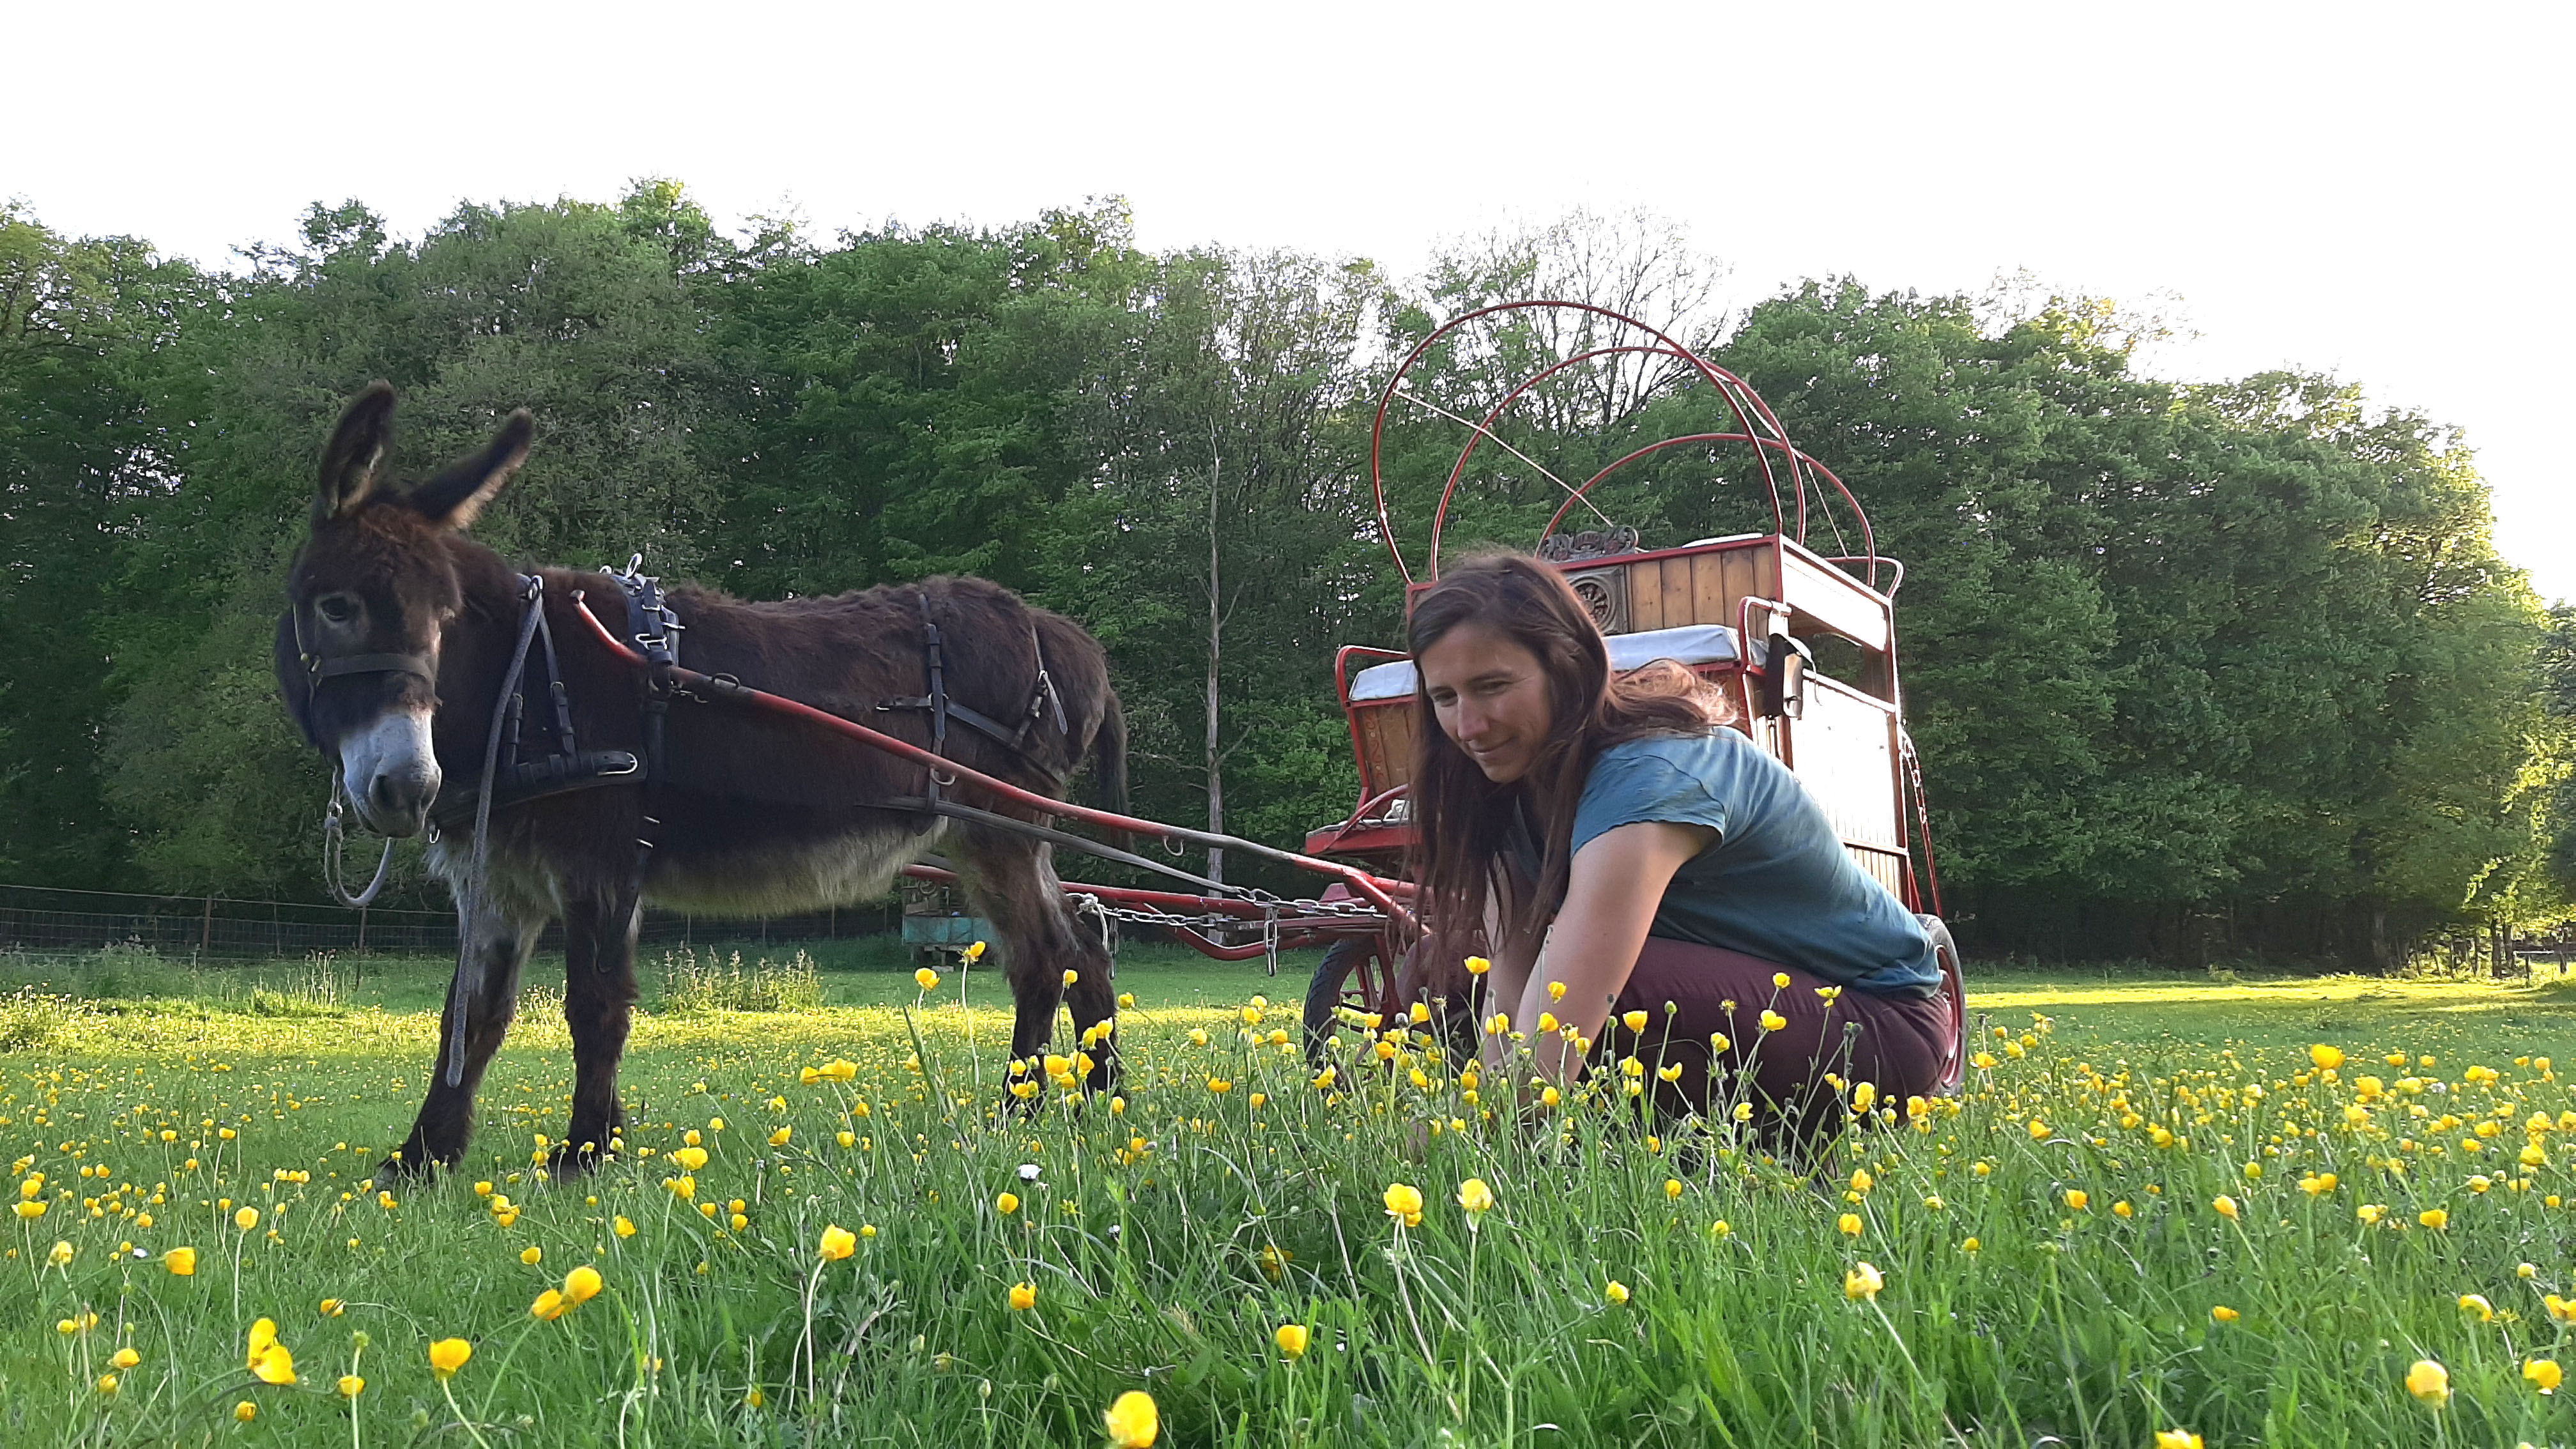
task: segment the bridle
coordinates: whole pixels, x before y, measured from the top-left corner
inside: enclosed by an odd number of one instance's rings
[[[420,679],[434,691],[437,677],[433,661],[424,654],[393,652],[318,653],[306,642],[301,609],[290,609],[289,617],[300,664],[305,672],[307,707],[324,680],[353,675],[406,674]],[[360,910],[376,899],[388,877],[394,841],[388,838],[370,883],[363,890],[353,893],[345,885],[343,858],[345,843],[345,775],[337,763],[324,820],[324,877],[327,890],[345,906]]]

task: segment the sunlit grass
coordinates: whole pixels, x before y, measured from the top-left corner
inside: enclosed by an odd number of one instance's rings
[[[480,1138],[462,1172],[421,1185],[371,1175],[416,1108],[437,1034],[430,1013],[362,1006],[308,1019],[188,1001],[52,1002],[43,1044],[0,1052],[0,1159],[12,1164],[0,1298],[0,1437],[11,1443],[310,1442],[1100,1444],[1122,1394],[1150,1394],[1162,1443],[2013,1443],[2152,1444],[2159,1432],[2288,1443],[2545,1442],[2571,1434],[2553,1394],[2568,1306],[2576,1103],[2548,1059],[2576,1049],[2558,991],[2482,983],[1995,981],[1973,994],[1985,1061],[1956,1103],[1874,1101],[1820,1162],[1776,1163],[1734,1125],[1638,1124],[1616,1085],[1520,1124],[1505,1084],[1464,1078],[1422,1038],[1347,1027],[1326,1085],[1298,1052],[1291,1012],[1205,996],[1206,978],[1128,970],[1123,1098],[1070,1106],[1071,1059],[1020,1074],[1037,1119],[1002,1116],[1009,1014],[990,975],[899,1004],[643,1016],[628,1061],[626,1155],[594,1178],[556,1186],[534,1170],[564,1126],[571,1058],[557,1003],[531,998],[484,1094]],[[472,1348],[444,1377],[433,1343]]]

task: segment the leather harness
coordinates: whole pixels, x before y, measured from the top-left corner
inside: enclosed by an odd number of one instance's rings
[[[1042,645],[1033,620],[1029,629],[1036,666],[1036,683],[1031,702],[1016,728],[1007,726],[949,696],[944,684],[944,647],[938,626],[932,618],[926,591],[916,591],[923,620],[927,693],[920,696],[899,697],[879,702],[874,708],[880,713],[902,710],[927,710],[931,717],[932,753],[945,757],[948,722],[952,717],[1018,753],[1025,754],[1027,735],[1041,717],[1051,709],[1058,734],[1070,733],[1067,718],[1045,662]],[[943,785],[955,785],[955,776],[942,780],[937,769],[932,769],[926,800],[936,806]]]
[[[429,816],[433,832],[472,816],[476,833],[460,905],[469,917],[482,889],[492,809],[639,776],[644,791],[629,890],[639,899],[659,831],[661,787],[668,775],[664,744],[669,703],[679,693],[679,637],[684,627],[655,578],[641,574],[641,554],[611,576],[625,593],[632,636],[646,662],[643,759],[625,751],[579,749],[569,699],[544,607],[542,576],[533,574],[518,577],[524,607],[513,652],[487,734],[482,773],[470,790],[443,789]],[[944,647],[925,592],[921,592],[928,693],[884,701],[877,710],[926,709],[932,715],[933,755],[945,755],[946,725],[951,716],[1016,751],[1025,751],[1028,732],[1050,707],[1059,733],[1070,730],[1032,623],[1038,682],[1026,715],[1014,730],[951,698],[945,687]],[[349,675],[408,673],[436,689],[435,663],[426,655],[388,651],[319,656],[306,644],[299,610],[290,618],[309,693],[326,680]],[[470,938],[461,933],[458,971],[451,986],[447,1078],[451,1088],[461,1081],[466,1004],[481,990],[483,972]],[[335,895],[358,907],[373,899],[385,881],[392,840],[366,891],[352,896],[338,878],[345,784],[336,778],[326,816],[326,876]],[[534,670],[541,667],[544,704],[552,727],[551,751],[534,758],[523,757],[522,728]],[[919,806],[924,825],[954,807],[939,801],[939,790],[957,779],[931,767],[927,800],[888,802],[906,810]]]
[[[632,638],[647,662],[642,752],[580,749],[556,647],[543,605],[541,576],[519,576],[538,648],[526,653],[499,707],[501,738],[488,794],[481,779],[451,779],[429,814],[432,830],[450,829],[471,819],[485,798],[494,809],[603,785],[633,781],[644,788],[634,876],[640,885],[658,835],[661,786],[669,777],[664,740],[670,701],[685,692],[676,682],[683,625],[656,577],[640,573],[640,553],[622,570],[608,571],[625,596]],[[1028,707],[1016,725],[1007,725],[951,696],[945,685],[945,645],[925,591],[916,591],[922,622],[927,692],[877,703],[876,712],[920,710],[930,714],[931,752],[944,756],[951,719],[1023,755],[1031,733],[1049,714],[1058,734],[1069,734],[1068,720],[1033,621],[1029,629],[1037,678]],[[306,643],[301,613],[290,615],[309,694],[332,677],[389,673],[409,674],[436,688],[436,667],[429,655],[401,652],[317,654]],[[936,805],[955,778],[932,769],[925,804]],[[335,790],[327,829],[336,845],[340,793]],[[528,725],[549,748],[533,753],[522,731]],[[528,720],[532,695],[545,718]]]

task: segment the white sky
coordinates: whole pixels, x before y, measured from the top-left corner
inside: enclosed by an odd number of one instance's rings
[[[360,197],[410,235],[463,200],[612,199],[634,175],[676,176],[722,219],[795,209],[819,235],[887,219],[1008,222],[1100,193],[1130,197],[1144,245],[1284,245],[1414,267],[1437,239],[1568,210],[1655,208],[1732,266],[1739,300],[1803,276],[1852,273],[1877,290],[1980,291],[1996,273],[2026,268],[2056,288],[2132,300],[2172,291],[2199,340],[2159,348],[2151,365],[2170,376],[2217,379],[2284,364],[2336,372],[2370,396],[2462,427],[2496,493],[2500,544],[2549,597],[2576,597],[2576,491],[2557,431],[2569,420],[2555,365],[2576,316],[2569,275],[2570,7],[2222,4],[1419,4],[1308,0],[1292,5],[471,4],[11,5],[11,128],[0,184],[60,230],[133,233],[211,264],[249,241],[286,239],[307,202]]]

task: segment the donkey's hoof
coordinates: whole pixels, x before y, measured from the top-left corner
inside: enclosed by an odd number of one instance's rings
[[[451,1169],[461,1161],[463,1154],[461,1150],[443,1159],[416,1146],[407,1146],[389,1153],[377,1164],[370,1175],[380,1183],[395,1181],[416,1182],[429,1179],[446,1169]]]

